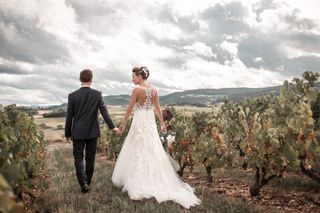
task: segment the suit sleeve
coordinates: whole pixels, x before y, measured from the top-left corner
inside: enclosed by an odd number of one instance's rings
[[[99,101],[99,105],[98,105],[100,113],[110,129],[116,128],[115,127],[110,117],[107,109],[102,98],[102,96],[101,92],[99,92],[100,94]]]
[[[74,116],[73,102],[70,96],[70,95],[69,93],[68,100],[67,113],[66,117],[65,128],[65,137],[71,137],[72,133],[72,127]]]

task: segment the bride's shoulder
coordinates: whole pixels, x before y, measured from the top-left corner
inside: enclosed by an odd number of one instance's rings
[[[157,88],[155,86],[149,85],[148,84],[147,88],[145,87],[137,86],[133,88],[132,93],[133,94],[143,94],[147,91],[149,90],[149,92],[150,90],[152,95],[156,95],[157,93]]]
[[[158,89],[156,87],[152,86],[150,87],[151,93],[153,96],[157,95],[158,91]]]
[[[136,94],[140,92],[141,89],[138,87],[134,87],[132,90],[132,94]]]
[[[153,86],[149,87],[151,88],[151,91],[157,92],[157,88]]]
[[[149,90],[157,90],[155,86],[151,85],[146,86],[148,87],[137,86],[132,89],[134,90],[143,91],[151,89]]]

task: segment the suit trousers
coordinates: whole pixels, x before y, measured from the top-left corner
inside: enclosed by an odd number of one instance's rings
[[[88,185],[91,183],[92,175],[93,177],[95,158],[97,142],[97,138],[90,138],[92,139],[74,140],[73,141],[73,153],[77,179],[81,187],[88,183]],[[83,161],[84,155],[84,149],[85,151],[85,171],[84,169],[84,165]]]

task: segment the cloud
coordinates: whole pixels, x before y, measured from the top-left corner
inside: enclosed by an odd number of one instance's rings
[[[22,16],[17,16],[9,12],[0,11],[0,41],[1,45],[0,52],[0,56],[5,59],[14,60],[32,63],[59,63],[62,61],[67,61],[69,57],[69,53],[67,48],[54,36],[48,33],[42,29],[36,26],[37,20]]]
[[[130,94],[134,86],[131,82],[131,69],[135,66],[147,66],[151,72],[149,83],[158,87],[161,95],[176,91],[201,88],[242,87],[261,87],[281,84],[282,81],[298,76],[305,70],[317,70],[320,64],[320,16],[317,10],[320,4],[312,0],[301,1],[297,0],[249,0],[245,1],[235,0],[204,0],[196,2],[192,0],[152,0],[148,1],[138,0],[129,1],[99,0],[93,4],[83,0],[34,0],[26,1],[11,0],[2,3],[0,10],[0,77],[4,83],[0,88],[0,103],[37,104],[65,102],[68,93],[79,87],[79,72],[86,67],[94,70],[94,87],[102,91],[104,95],[117,94]]]
[[[320,57],[314,56],[303,56],[299,57],[288,59],[284,62],[283,69],[287,72],[294,75],[297,75],[301,73],[301,71],[313,71],[320,72]]]
[[[4,73],[7,74],[17,75],[24,74],[32,74],[33,69],[33,65],[28,63],[20,62],[16,62],[10,61],[3,59],[0,58],[0,74]]]

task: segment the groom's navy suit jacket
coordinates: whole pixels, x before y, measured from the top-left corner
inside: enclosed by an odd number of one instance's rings
[[[68,99],[67,115],[66,119],[65,128],[65,137],[70,137],[74,140],[82,140],[87,139],[96,138],[100,136],[100,129],[98,117],[98,109],[110,129],[112,129],[115,127],[104,104],[102,97],[101,92],[98,91],[89,87],[81,87],[81,88],[69,94]]]

